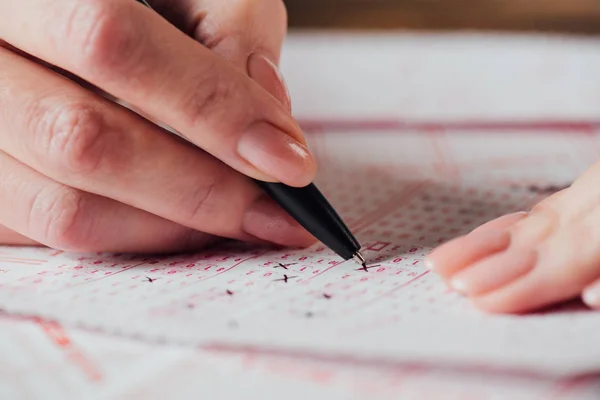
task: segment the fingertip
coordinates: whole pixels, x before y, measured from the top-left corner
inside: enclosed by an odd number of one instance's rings
[[[585,304],[590,307],[594,309],[600,309],[600,281],[598,281],[584,289],[582,295],[582,299]]]
[[[446,275],[453,269],[451,265],[456,258],[456,256],[459,256],[462,248],[462,243],[464,243],[466,237],[462,236],[451,240],[439,246],[435,249],[426,257],[425,264],[426,268],[442,275]]]
[[[465,240],[465,236],[460,236],[450,240],[440,245],[431,251],[427,257],[425,261],[426,266],[430,269],[434,270],[439,263],[444,261],[454,250],[458,245]]]
[[[314,180],[316,173],[316,162],[306,145],[302,144],[286,133],[278,129],[270,123],[263,122],[252,126],[240,137],[237,147],[239,155],[260,172],[290,186],[301,187],[306,186]]]
[[[434,267],[434,271],[445,277],[453,275],[463,270],[471,265],[508,248],[510,244],[510,235],[508,231],[485,230],[476,234],[460,237],[449,242],[441,246],[432,253],[429,258],[431,263]]]
[[[454,275],[451,281],[452,288],[459,292],[469,296],[477,296],[499,290],[515,282],[532,270],[536,266],[537,260],[537,253],[532,250],[517,248],[498,253],[472,265]]]
[[[449,285],[451,289],[464,296],[467,295],[468,291],[468,286],[464,280],[459,277],[455,277],[450,280]]]
[[[264,55],[258,53],[254,53],[249,56],[247,64],[248,75],[272,95],[291,113],[291,99],[288,87],[284,78],[281,72],[274,62]]]
[[[429,259],[429,256],[427,256],[424,261],[424,266],[427,270],[434,271],[435,266],[432,260]]]

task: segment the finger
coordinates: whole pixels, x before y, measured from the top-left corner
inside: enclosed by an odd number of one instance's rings
[[[446,280],[459,271],[473,263],[499,251],[506,249],[510,243],[510,235],[504,231],[489,230],[476,235],[468,235],[454,239],[442,245],[429,254],[426,260],[426,264],[428,268],[439,274],[442,278]]]
[[[426,262],[429,268],[439,274],[443,278],[447,280],[454,274],[474,263],[487,257],[508,247],[510,243],[510,236],[507,231],[507,229],[526,217],[528,213],[513,213],[501,217],[486,223],[475,229],[467,235],[452,240],[444,244],[433,250],[427,258]]]
[[[225,7],[221,0],[181,0],[175,1],[155,0],[150,3],[159,12],[184,31],[217,54],[223,57],[247,74],[271,94],[289,110],[291,110],[291,102],[289,92],[284,79],[278,68],[282,44],[287,30],[287,13],[282,0],[239,0],[229,1]]]
[[[463,276],[464,284],[473,288],[474,303],[482,309],[494,312],[509,313],[520,313],[534,310],[578,297],[586,287],[600,278],[600,250],[597,244],[600,237],[599,220],[600,222],[600,209],[597,208],[584,217],[573,221],[569,224],[549,230],[549,234],[535,243],[522,242],[515,234],[512,249],[496,255],[496,266],[485,263],[471,267],[472,274],[487,275],[491,285],[480,288],[477,276]],[[502,275],[497,282],[491,269]]]
[[[473,230],[473,231],[469,234],[473,236],[484,232],[505,230],[509,228],[518,222],[522,220],[527,216],[527,212],[518,212],[516,213],[508,214],[495,219],[484,224]]]
[[[221,0],[153,0],[148,3],[162,15],[190,36],[235,65],[245,70],[248,58],[251,54],[258,53],[263,55],[276,65],[279,63],[282,44],[287,30],[287,15],[285,7],[281,0],[233,0],[225,3]]]
[[[10,1],[0,2],[0,37],[23,50],[73,73],[172,127],[192,142],[243,173],[258,179],[282,182],[294,186],[304,186],[313,180],[316,168],[299,127],[286,109],[272,96],[228,62],[184,34],[153,11],[133,1],[111,0],[75,0],[59,2],[36,0]]]
[[[156,253],[197,249],[213,240],[211,236],[176,224],[145,212],[102,197],[76,190],[55,182],[26,166],[4,153],[0,151],[0,221],[5,227],[44,245],[66,251],[87,252],[103,251]],[[17,237],[12,235],[10,241]]]
[[[585,304],[590,307],[596,309],[600,309],[600,279],[597,279],[596,281],[589,285],[585,288],[582,294],[582,298]]]
[[[15,232],[8,228],[4,226],[0,225],[0,245],[22,245],[24,246],[37,245],[40,244],[36,242],[27,237]]]
[[[244,240],[261,239],[285,245],[303,245],[311,238],[297,223],[288,223],[284,229],[277,229],[270,223],[276,214],[283,215],[284,211],[272,204],[269,212],[260,212],[262,219],[256,217],[256,207],[263,209],[260,190],[250,180],[193,146],[165,132],[127,110],[94,95],[65,79],[13,54],[0,50],[0,63],[3,69],[0,86],[6,89],[0,92],[0,148],[27,165],[64,185],[113,199],[191,228],[219,236]],[[304,241],[297,243],[297,236],[304,236]],[[252,218],[246,218],[247,212],[252,212]]]

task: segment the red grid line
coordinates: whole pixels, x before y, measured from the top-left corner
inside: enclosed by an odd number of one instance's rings
[[[549,120],[497,121],[474,120],[456,121],[415,121],[396,119],[382,119],[344,120],[340,119],[322,120],[299,119],[299,123],[304,130],[314,133],[346,132],[359,130],[404,132],[415,131],[457,130],[466,131],[503,131],[554,132],[561,133],[565,131],[572,131],[576,133],[587,134],[600,129],[600,121],[588,120]]]

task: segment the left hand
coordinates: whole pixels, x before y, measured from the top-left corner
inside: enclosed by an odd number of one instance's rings
[[[494,313],[526,313],[580,297],[590,307],[600,309],[600,185],[600,162],[597,162],[571,186],[544,199],[530,211],[507,215],[483,225],[467,235],[448,242],[430,254],[427,264],[436,272],[454,289],[468,298],[480,309]]]

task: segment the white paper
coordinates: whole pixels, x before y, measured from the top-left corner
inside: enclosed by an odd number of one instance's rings
[[[266,400],[289,399],[379,400],[400,399],[436,399],[461,400],[468,398],[487,400],[522,400],[554,398],[584,400],[597,400],[600,386],[595,377],[551,379],[529,375],[509,373],[500,374],[487,371],[445,369],[433,366],[391,366],[343,361],[328,361],[269,355],[252,352],[211,352],[177,347],[159,346],[71,329],[65,329],[56,323],[0,318],[0,395],[4,400],[77,398],[110,400],[140,398],[148,400],[170,398],[178,399],[204,397],[214,400],[226,400],[242,398],[258,398]]]
[[[358,236],[373,268],[367,273],[318,246],[302,251],[282,251],[236,246],[165,259],[100,254],[90,255],[67,254],[48,249],[0,247],[0,308],[11,313],[39,316],[61,323],[0,320],[0,398],[185,398],[203,394],[212,399],[246,398],[249,392],[259,399],[299,398],[355,399],[430,398],[533,399],[544,398],[596,399],[600,390],[596,378],[553,379],[536,374],[577,374],[600,370],[600,350],[597,344],[600,315],[571,304],[543,314],[520,317],[488,316],[478,312],[422,267],[423,256],[434,246],[502,213],[528,208],[542,197],[526,189],[530,185],[567,185],[597,158],[600,142],[597,132],[600,54],[597,40],[587,39],[478,35],[292,35],[286,44],[282,67],[291,89],[295,112],[305,127],[320,166],[319,185]],[[65,347],[55,344],[65,334],[74,345]],[[81,356],[94,367],[82,367]]]

